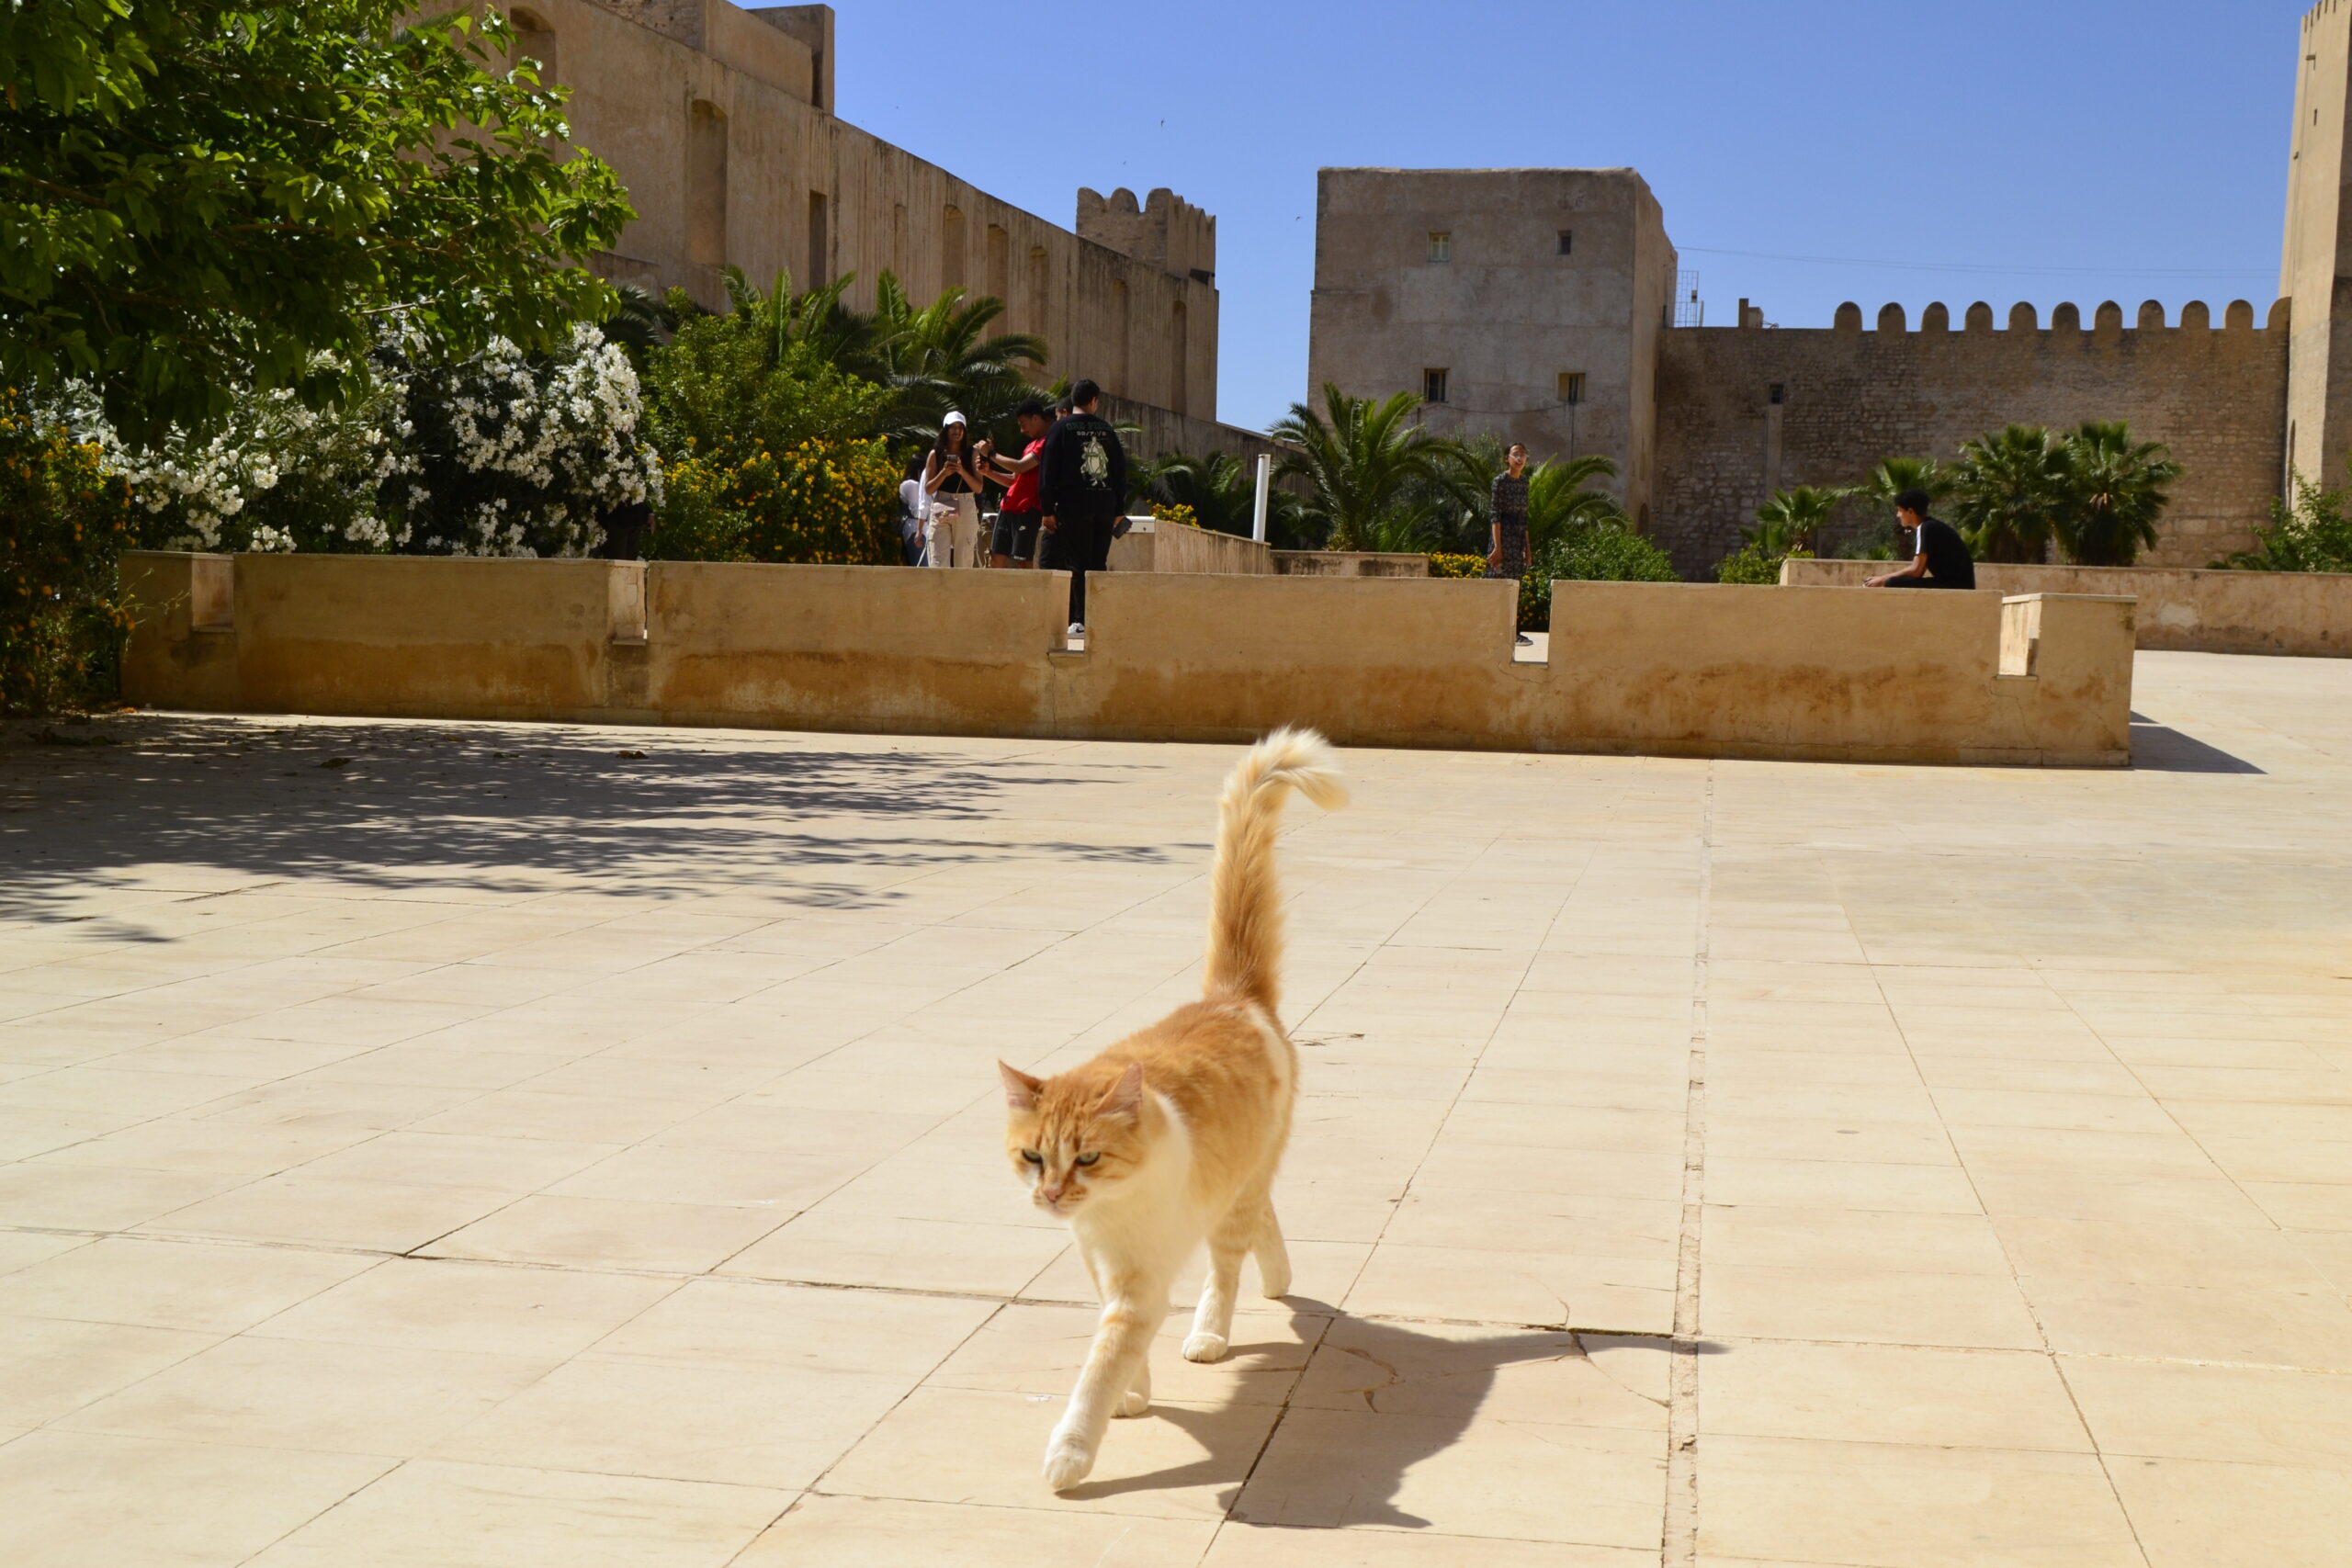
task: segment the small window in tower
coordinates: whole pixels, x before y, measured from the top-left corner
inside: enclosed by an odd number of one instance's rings
[[[1449,371],[1445,368],[1425,368],[1423,375],[1423,397],[1425,403],[1442,404],[1448,401]]]
[[[1769,386],[1769,400],[1771,405],[1780,406],[1785,402],[1785,383],[1773,383]]]
[[[1562,230],[1557,232],[1557,254],[1563,256],[1570,255],[1573,251],[1573,231]]]
[[[1571,405],[1580,404],[1584,400],[1586,378],[1585,372],[1561,372],[1557,378],[1558,398],[1561,402]]]
[[[1434,264],[1450,263],[1452,236],[1451,231],[1430,231],[1427,236],[1428,245],[1428,262]]]

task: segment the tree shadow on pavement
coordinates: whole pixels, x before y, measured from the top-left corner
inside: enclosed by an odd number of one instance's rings
[[[867,908],[888,899],[874,873],[1023,860],[1146,865],[1165,863],[1192,845],[1143,845],[1021,832],[1023,819],[1084,820],[1084,800],[1041,812],[1034,790],[1113,790],[1132,766],[1055,756],[978,755],[899,744],[861,750],[809,736],[592,729],[560,725],[334,722],[151,715],[76,730],[8,730],[0,745],[0,918],[43,919],[62,895],[85,893],[135,867],[196,866],[266,880],[320,877],[374,890],[458,884],[480,892],[527,894],[582,884],[643,896],[748,892],[819,908]]]

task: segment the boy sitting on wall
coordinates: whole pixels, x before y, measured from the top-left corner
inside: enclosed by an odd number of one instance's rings
[[[1901,526],[1915,533],[1915,553],[1911,565],[1897,571],[1870,579],[1869,587],[1974,589],[1973,560],[1963,539],[1950,525],[1928,515],[1932,498],[1924,490],[1913,489],[1901,491],[1894,501]]]

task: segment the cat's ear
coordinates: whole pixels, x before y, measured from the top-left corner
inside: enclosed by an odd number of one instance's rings
[[[1139,1111],[1142,1103],[1144,1080],[1141,1064],[1131,1062],[1098,1107],[1098,1113],[1133,1118]]]
[[[1017,1111],[1035,1111],[1044,1081],[1023,1073],[1000,1060],[999,1065],[1009,1109]]]

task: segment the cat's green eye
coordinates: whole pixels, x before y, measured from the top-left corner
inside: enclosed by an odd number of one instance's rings
[[[1030,1164],[1042,1167],[1044,1160],[1040,1151],[1030,1149],[1023,1149],[1022,1157]]]
[[[1086,1167],[1094,1165],[1101,1156],[1099,1153],[1088,1153],[1077,1156],[1074,1162],[1078,1166]]]

